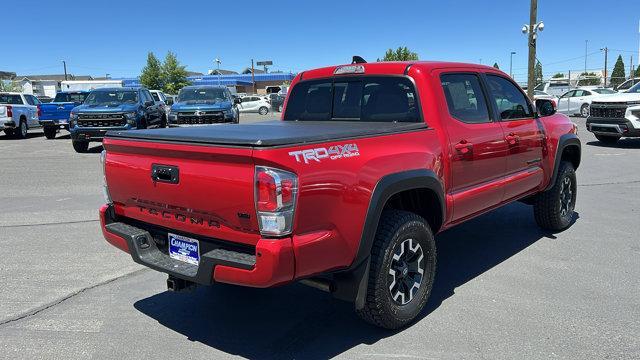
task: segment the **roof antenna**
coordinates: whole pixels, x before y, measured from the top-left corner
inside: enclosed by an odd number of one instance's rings
[[[356,55],[352,57],[352,64],[356,64],[367,63],[362,57]]]

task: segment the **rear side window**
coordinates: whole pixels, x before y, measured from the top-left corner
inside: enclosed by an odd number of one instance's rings
[[[502,120],[508,120],[528,118],[533,117],[533,112],[524,94],[510,81],[502,77],[493,75],[487,75],[487,80],[489,89],[495,101],[499,113]]]
[[[359,77],[339,78],[333,80],[309,81],[300,83],[293,88],[289,98],[284,120],[317,121],[353,121],[376,122],[421,122],[419,114],[417,96],[412,82],[408,78],[388,76],[390,77]]]
[[[450,114],[457,119],[466,123],[483,123],[490,122],[489,113],[484,94],[477,75],[473,74],[442,74],[441,81]]]
[[[158,94],[154,92],[151,92],[151,94],[153,98],[153,101],[154,99],[157,103],[157,101],[161,101],[161,99],[160,99]]]
[[[22,105],[23,103],[22,99],[20,95],[10,94],[0,94],[0,104],[1,104]]]

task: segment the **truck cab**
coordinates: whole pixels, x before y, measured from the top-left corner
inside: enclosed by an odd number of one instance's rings
[[[47,139],[54,139],[57,132],[61,129],[69,130],[69,119],[72,109],[82,104],[88,95],[90,91],[71,91],[67,92],[61,92],[57,93],[53,101],[54,102],[46,103],[41,105],[41,115],[39,119],[40,126],[43,126],[44,134]]]
[[[70,113],[69,124],[73,147],[78,152],[86,152],[90,142],[102,140],[106,132],[110,130],[123,130],[144,129],[150,126],[162,127],[166,126],[160,105],[155,101],[147,88],[121,87],[119,88],[103,88],[92,90],[86,98],[83,104],[74,108]]]

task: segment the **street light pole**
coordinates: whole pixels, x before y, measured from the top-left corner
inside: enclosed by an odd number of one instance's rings
[[[586,77],[587,69],[587,58],[588,44],[588,40],[585,40],[585,53],[584,70],[584,71]]]
[[[536,45],[537,7],[537,0],[531,0],[530,7],[530,16],[528,36],[528,84],[527,93],[530,99],[534,98],[535,75]]]
[[[516,52],[512,52],[514,51],[510,52],[510,66],[509,71],[510,69],[509,74],[512,79],[513,78],[512,69],[512,59],[514,54],[516,54]]]
[[[607,85],[607,80],[608,72],[607,68],[608,64],[608,48],[606,47],[599,49],[604,52],[604,87],[608,86]]]
[[[65,81],[68,80],[67,71],[66,65],[66,61],[65,60],[61,60],[63,63],[64,71]]]

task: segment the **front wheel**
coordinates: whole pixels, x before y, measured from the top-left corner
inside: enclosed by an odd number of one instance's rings
[[[78,153],[84,153],[88,151],[89,143],[90,142],[84,141],[72,141],[72,143],[74,150]]]
[[[580,113],[582,117],[586,118],[589,116],[590,110],[590,105],[588,104],[583,104],[580,109]]]
[[[595,135],[596,139],[602,143],[604,144],[611,145],[616,144],[621,137],[619,136],[613,136],[599,135]]]
[[[166,116],[162,116],[161,119],[159,126],[161,128],[165,128],[169,125],[168,124]]]
[[[15,132],[14,129],[5,129],[4,131],[5,135],[9,137],[13,137]]]
[[[48,139],[55,139],[57,131],[57,129],[53,127],[46,127],[43,129],[45,137]]]
[[[264,107],[260,107],[258,112],[259,112],[260,115],[266,115],[268,112],[268,108],[263,106]]]
[[[554,231],[560,231],[568,228],[573,219],[577,193],[577,184],[575,171],[572,163],[563,160],[560,164],[555,182],[552,188],[539,194],[534,203],[534,214],[536,222],[541,228]]]
[[[423,309],[432,289],[436,265],[436,249],[433,235],[426,221],[421,217],[411,212],[395,210],[385,210],[381,216],[371,253],[371,259],[365,303],[362,309],[357,310],[358,315],[366,321],[374,325],[389,329],[397,329],[411,322]]]

